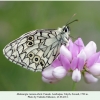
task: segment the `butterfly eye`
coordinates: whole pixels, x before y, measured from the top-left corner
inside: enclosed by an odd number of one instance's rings
[[[41,59],[39,63],[43,68],[45,65],[45,63],[43,59]]]
[[[28,41],[27,44],[27,46],[33,46],[33,41]]]
[[[34,53],[30,52],[27,56],[31,59],[34,57]]]
[[[67,32],[67,29],[65,29],[65,32]]]
[[[65,26],[63,29],[64,32],[67,32],[68,30],[67,26],[66,28]]]
[[[34,64],[35,63],[39,63],[40,59],[40,57],[36,55],[33,59]]]
[[[29,36],[28,38],[29,42],[31,40],[33,40],[33,36]]]
[[[63,32],[69,32],[70,31],[70,27],[68,26],[64,26],[63,28]]]

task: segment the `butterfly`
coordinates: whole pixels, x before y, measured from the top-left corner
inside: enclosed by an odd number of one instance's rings
[[[70,30],[68,24],[64,26],[62,28],[54,29],[39,29],[28,32],[24,34],[4,47],[3,52],[3,53],[7,59],[8,59],[12,62],[23,67],[24,68],[31,70],[35,72],[40,71],[42,71],[52,63],[58,55],[59,54],[59,50],[62,44],[66,45],[68,43],[69,39]],[[74,21],[76,21],[75,19]]]

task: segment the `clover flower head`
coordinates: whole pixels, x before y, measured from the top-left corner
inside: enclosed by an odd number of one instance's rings
[[[96,52],[97,48],[96,44],[94,43],[96,42],[90,41],[85,47],[84,44],[81,38],[78,38],[74,43],[70,40],[67,46],[63,45],[62,45],[60,49],[60,53],[57,58],[53,61],[51,65],[42,72],[42,78],[44,82],[50,83],[54,83],[59,81],[66,76],[71,76],[73,81],[78,82],[82,79],[81,78],[82,74],[86,83],[93,83],[97,82],[100,76],[100,52]]]

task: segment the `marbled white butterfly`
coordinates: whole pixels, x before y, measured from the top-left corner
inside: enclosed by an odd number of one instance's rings
[[[71,22],[61,28],[55,29],[46,29],[34,30],[26,33],[21,36],[15,40],[11,42],[7,45],[5,47],[3,50],[3,52],[6,58],[10,60],[10,61],[23,67],[29,69],[33,71],[43,71],[43,69],[49,66],[54,60],[58,55],[59,53],[59,49],[62,44],[67,44],[69,40],[69,35],[70,33],[68,25],[69,24],[75,21],[78,21],[76,20],[75,20]]]

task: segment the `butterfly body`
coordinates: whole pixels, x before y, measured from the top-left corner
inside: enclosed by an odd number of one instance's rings
[[[26,33],[21,36],[15,40],[11,42],[7,45],[5,47],[3,50],[3,52],[6,58],[10,60],[10,61],[23,67],[29,69],[33,71],[42,71],[42,70],[50,65],[58,55],[59,54],[59,50],[61,45],[64,44],[66,45],[67,44],[69,40],[69,36],[70,32],[69,31],[69,27],[67,26],[63,26],[62,28],[54,29],[48,29],[34,30]]]

